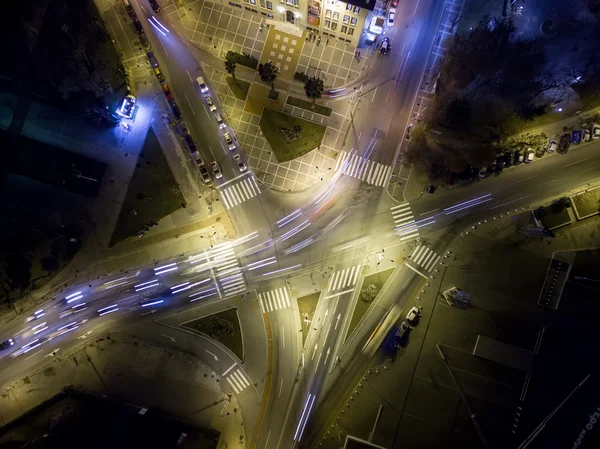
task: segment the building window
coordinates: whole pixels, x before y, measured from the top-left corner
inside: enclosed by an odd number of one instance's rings
[[[293,4],[293,0],[286,0],[287,2],[287,4],[292,5]]]
[[[335,31],[337,28],[337,24],[336,22],[332,22],[331,25],[331,30]]]
[[[252,5],[256,5],[256,0],[250,0],[250,2]]]
[[[356,15],[357,14],[360,12],[360,7],[356,6],[355,6],[353,11]]]
[[[346,25],[342,25],[341,29],[341,33],[346,34],[347,32],[347,27]]]
[[[350,16],[348,15],[344,15],[343,18],[343,23],[348,24],[350,20]]]
[[[272,3],[271,1],[267,1],[266,4],[267,4],[267,8],[268,10],[272,10],[273,8]]]
[[[339,18],[339,11],[338,13],[337,11],[333,13],[333,20],[338,20]]]
[[[273,14],[267,14],[267,17],[273,19]]]
[[[299,0],[294,0],[294,6],[298,8],[299,8]]]
[[[354,30],[356,29],[353,28],[348,28],[347,35],[352,36],[354,34]]]
[[[332,13],[333,12],[329,9],[327,9],[325,15],[325,17],[331,17]]]
[[[331,28],[331,21],[328,19],[326,19],[325,22],[325,27],[327,28]]]
[[[350,4],[346,4],[346,10],[351,11],[353,7],[354,6]]]
[[[260,6],[263,8],[265,8],[265,0],[260,0]]]
[[[353,17],[352,17],[350,22],[352,26],[353,25],[356,25],[357,23],[357,18]]]

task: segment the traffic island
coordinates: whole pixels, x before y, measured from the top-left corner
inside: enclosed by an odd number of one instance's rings
[[[288,162],[304,155],[320,146],[326,130],[325,126],[272,109],[264,107],[259,125],[270,147],[279,163]]]
[[[311,327],[311,323],[316,309],[321,292],[320,291],[299,298],[297,299],[301,323],[301,329],[303,342],[303,346]]]
[[[351,335],[353,331],[361,320],[383,287],[395,268],[391,268],[386,270],[366,276],[363,280],[357,300],[354,309],[348,330],[346,334],[346,342]]]
[[[184,328],[201,333],[217,341],[231,351],[240,360],[244,360],[243,342],[239,320],[236,308],[232,308],[194,320],[181,324]]]

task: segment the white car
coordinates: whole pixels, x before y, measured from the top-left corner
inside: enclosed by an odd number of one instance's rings
[[[216,179],[218,179],[222,178],[222,173],[218,164],[216,161],[212,161],[210,165]]]
[[[220,129],[222,129],[226,126],[224,121],[221,115],[220,114],[216,114],[215,117],[216,120]]]
[[[556,140],[552,139],[551,139],[547,148],[547,152],[550,153],[555,153],[558,148],[558,144]]]
[[[193,152],[192,151],[192,156],[198,166],[200,166],[204,165],[204,163],[199,152],[197,150]]]
[[[419,309],[415,306],[413,306],[408,313],[406,317],[406,319],[409,323],[414,325],[415,322],[420,315],[420,313]]]
[[[207,92],[208,90],[208,88],[204,81],[205,80],[201,77],[198,77],[197,80],[197,84],[199,85],[201,92]]]
[[[584,142],[589,142],[591,139],[591,134],[589,130],[588,129],[584,129],[582,130],[581,141]]]
[[[212,183],[212,179],[211,179],[208,171],[205,166],[200,166],[200,173],[202,177],[203,182],[207,185],[211,185]]]
[[[527,163],[529,163],[533,161],[535,153],[532,149],[528,149],[525,154],[524,162]]]
[[[233,158],[236,162],[241,173],[247,170],[247,166],[246,165],[242,160],[239,154],[235,154],[233,157]]]
[[[592,128],[592,139],[594,139],[595,140],[600,138],[600,126],[594,125]]]
[[[228,149],[232,151],[233,150],[236,148],[235,144],[229,133],[225,133],[224,132],[223,137],[227,145]]]
[[[45,314],[44,310],[40,309],[33,314],[26,318],[25,322],[30,322],[38,319],[45,315]]]
[[[210,95],[205,95],[204,98],[211,112],[216,110],[217,109]]]
[[[387,24],[388,27],[392,27],[394,24],[395,17],[396,13],[396,9],[395,8],[391,8],[389,11],[388,15]]]

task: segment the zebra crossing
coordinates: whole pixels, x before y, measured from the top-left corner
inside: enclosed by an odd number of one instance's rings
[[[224,187],[221,190],[221,198],[226,209],[230,209],[260,194],[261,191],[254,176],[250,176],[245,178],[241,181],[230,186]]]
[[[409,260],[417,267],[409,266],[414,270],[423,275],[418,269],[419,268],[423,270],[427,273],[431,272],[435,268],[439,262],[441,258],[441,256],[437,254],[425,245],[418,245],[409,256]]]
[[[285,287],[280,288],[265,292],[264,294],[260,293],[258,295],[259,299],[259,303],[263,314],[267,312],[271,312],[277,310],[283,309],[291,306],[291,302],[288,291]]]
[[[240,293],[246,290],[246,286],[240,265],[233,249],[232,242],[227,242],[222,244],[216,245],[210,250],[210,261],[214,271],[214,275],[226,296]]]
[[[246,377],[240,369],[236,369],[226,378],[228,383],[236,394],[238,394],[250,385],[250,381]]]
[[[357,282],[360,271],[361,265],[350,267],[345,269],[334,272],[330,280],[328,290],[329,292],[333,292],[345,288],[353,287]]]
[[[389,179],[391,171],[391,166],[384,165],[358,156],[355,154],[347,161],[346,160],[347,151],[341,151],[336,162],[335,171],[343,164],[347,162],[347,165],[345,167],[343,173],[349,176],[354,177],[373,185],[384,187],[387,180]]]
[[[404,202],[390,208],[395,225],[395,230],[402,240],[412,240],[419,237],[418,228],[417,224],[414,219],[413,213],[408,202]]]

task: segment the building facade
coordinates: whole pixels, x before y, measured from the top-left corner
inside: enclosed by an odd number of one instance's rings
[[[351,2],[344,2],[336,0],[223,0],[223,5],[237,8],[241,8],[265,17],[265,23],[267,19],[294,25],[300,29],[315,34],[322,39],[336,39],[354,46],[358,44],[365,22],[367,15],[375,7],[375,0],[351,0]]]

